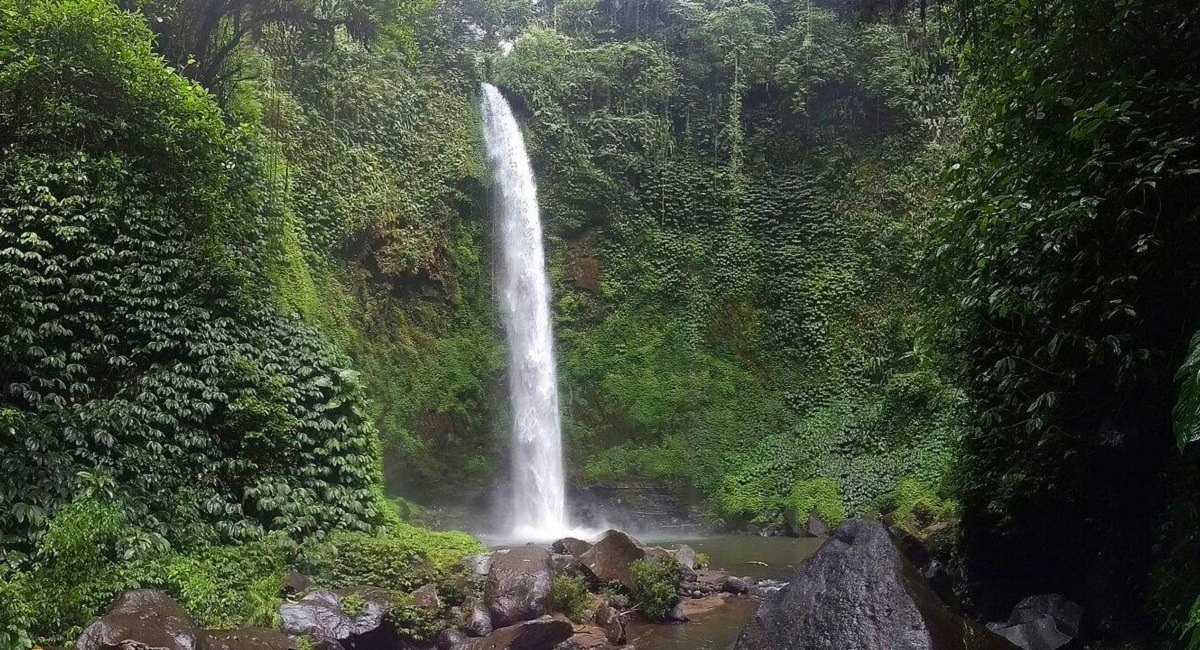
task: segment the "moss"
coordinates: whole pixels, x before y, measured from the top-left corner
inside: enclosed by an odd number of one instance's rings
[[[831,479],[819,478],[796,482],[784,505],[795,515],[797,521],[805,521],[812,513],[818,515],[828,526],[835,527],[845,521],[847,514],[837,482]]]

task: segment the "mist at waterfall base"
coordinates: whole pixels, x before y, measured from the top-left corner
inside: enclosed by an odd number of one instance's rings
[[[568,524],[555,353],[550,310],[550,291],[545,264],[542,230],[534,176],[519,126],[502,92],[490,84],[481,85],[481,107],[485,145],[492,173],[493,212],[496,226],[497,296],[507,342],[509,399],[512,420],[511,477],[511,498],[501,501],[508,529],[498,533],[511,539],[546,540],[583,532],[574,530]]]

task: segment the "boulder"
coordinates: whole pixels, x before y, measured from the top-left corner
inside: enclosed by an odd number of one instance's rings
[[[632,589],[633,585],[630,570],[632,563],[647,556],[647,549],[634,538],[619,530],[608,530],[601,536],[600,540],[587,551],[580,556],[581,561],[595,579],[601,582],[616,581],[627,589]]]
[[[565,575],[579,575],[586,574],[586,569],[579,558],[568,554],[553,553],[550,557],[551,570],[554,576]]]
[[[387,615],[393,606],[393,600],[386,590],[373,587],[356,587],[336,591],[318,590],[311,591],[298,601],[281,605],[279,610],[282,630],[285,634],[337,641],[345,646],[365,650],[376,648],[389,648],[400,642],[399,638]],[[344,604],[347,596],[354,596],[361,601],[361,606],[350,612],[345,611]]]
[[[745,579],[731,576],[726,579],[721,588],[722,591],[733,594],[743,594],[748,592],[750,588],[750,583]]]
[[[550,553],[546,549],[533,546],[526,546],[494,554],[485,584],[484,597],[494,627],[504,627],[540,617],[548,612],[551,582]]]
[[[540,618],[497,629],[485,637],[471,640],[466,643],[456,647],[456,650],[546,650],[551,649],[570,638],[574,631],[570,622],[564,619],[545,616]]]
[[[477,581],[481,581],[485,579],[489,572],[493,557],[496,553],[486,553],[474,555],[464,557],[459,563],[465,570],[466,575]]]
[[[572,537],[566,537],[552,542],[552,550],[556,553],[570,555],[576,557],[581,556],[591,548],[592,544],[586,541]]]
[[[687,545],[683,545],[675,551],[674,556],[675,561],[686,571],[690,571],[699,568],[696,551]]]
[[[75,645],[77,650],[122,650],[126,648],[144,648],[156,650],[210,650],[208,636],[203,630],[199,630],[181,606],[168,596],[156,590],[140,589],[125,592],[112,603],[104,615],[93,620],[84,630]]]
[[[602,629],[607,640],[614,644],[620,645],[626,642],[626,630],[624,622],[618,610],[606,604],[602,604],[595,612],[595,621],[597,626]]]
[[[853,519],[840,526],[812,557],[807,558],[792,581],[762,602],[734,645],[735,650],[844,650],[852,648],[867,650],[1015,650],[1012,644],[979,625],[962,618],[943,604],[907,558],[896,548],[883,524]]]
[[[1082,607],[1058,594],[1027,597],[1016,605],[1007,623],[991,623],[987,627],[1025,650],[1054,650],[1068,644],[1078,635],[1083,612]]]
[[[442,605],[436,589],[433,585],[427,584],[412,592],[410,596],[410,605],[414,607],[425,609],[439,609]]]
[[[677,622],[686,622],[690,620],[685,606],[683,601],[680,601],[668,612],[665,618],[666,621]]]
[[[493,631],[490,614],[487,609],[482,603],[472,597],[464,604],[464,608],[466,616],[462,629],[469,637],[481,637],[485,636]]]
[[[469,638],[461,631],[452,628],[448,628],[441,631],[436,640],[436,645],[439,650],[450,650],[468,642]]]

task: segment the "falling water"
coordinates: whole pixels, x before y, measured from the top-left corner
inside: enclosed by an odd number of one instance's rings
[[[495,86],[482,84],[482,111],[486,149],[493,172],[496,222],[498,227],[499,299],[508,342],[510,398],[513,418],[512,478],[513,482],[512,533],[519,536],[549,538],[566,530],[563,465],[556,371],[550,315],[550,293],[546,274],[539,211],[534,178],[521,132],[506,100]]]

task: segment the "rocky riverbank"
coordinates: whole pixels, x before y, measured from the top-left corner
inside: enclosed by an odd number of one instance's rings
[[[788,583],[737,576],[705,567],[702,557],[686,544],[671,549],[647,545],[620,530],[607,530],[594,543],[574,538],[502,549],[465,558],[451,576],[403,594],[384,585],[365,585],[334,590],[314,586],[300,573],[285,580],[285,598],[270,629],[203,630],[169,597],[152,589],[127,591],[80,635],[76,650],[116,650],[130,647],[163,650],[597,650],[631,649],[628,624],[680,624],[726,605],[732,598],[762,602],[736,642],[735,650],[844,650],[848,648],[915,650],[1054,650],[1072,639],[1082,612],[1057,596],[1033,599],[1007,623],[985,627],[960,615],[929,582],[934,568],[916,540],[875,521],[851,520],[837,529]]]

